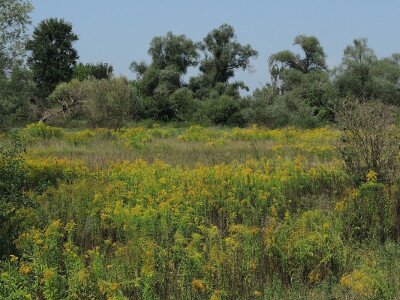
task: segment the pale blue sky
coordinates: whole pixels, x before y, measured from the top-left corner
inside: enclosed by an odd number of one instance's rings
[[[297,50],[292,45],[294,37],[299,34],[315,35],[320,39],[328,57],[328,64],[332,67],[340,62],[344,48],[356,37],[368,37],[369,45],[376,50],[377,56],[388,56],[395,52],[400,52],[400,0],[263,0],[203,0],[199,1],[189,0],[149,0],[145,1],[125,0],[32,0],[34,7],[32,17],[34,26],[45,18],[54,17],[63,18],[73,24],[73,29],[80,39],[76,44],[82,62],[109,62],[114,66],[116,75],[125,75],[131,78],[135,77],[129,70],[130,63],[134,60],[149,60],[146,52],[152,37],[171,31],[177,34],[184,34],[195,41],[200,41],[208,32],[224,23],[228,23],[234,27],[240,42],[251,44],[259,53],[259,57],[252,62],[253,72],[239,72],[236,78],[245,81],[252,90],[269,80],[267,68],[267,59],[272,53],[285,49]]]

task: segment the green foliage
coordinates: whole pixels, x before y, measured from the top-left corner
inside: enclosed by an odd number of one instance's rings
[[[73,77],[73,69],[78,58],[77,52],[73,47],[73,43],[77,41],[78,37],[72,30],[72,24],[67,22],[62,19],[51,18],[41,22],[35,29],[32,37],[27,44],[27,49],[32,53],[28,59],[28,64],[33,72],[34,76],[34,80],[38,88],[38,96],[42,98],[42,102],[52,92],[59,83],[63,82],[67,82]],[[46,103],[40,103],[43,105],[46,107]]]
[[[312,127],[327,121],[333,121],[332,104],[332,100],[335,95],[335,91],[330,79],[325,60],[326,56],[322,47],[316,37],[300,35],[295,38],[294,45],[299,45],[304,53],[304,57],[295,54],[288,50],[281,51],[270,56],[269,61],[269,65],[272,82],[271,90],[281,96],[275,97],[275,102],[280,102],[280,105],[271,105],[277,107],[273,111],[282,110],[278,115],[276,124],[293,124],[308,127]]]
[[[191,78],[189,87],[195,92],[196,97],[203,99],[209,97],[211,92],[219,86],[232,91],[226,92],[220,92],[219,95],[226,94],[230,95],[238,93],[239,88],[248,89],[243,82],[228,83],[229,79],[233,78],[237,69],[247,70],[250,66],[250,59],[257,56],[258,52],[251,48],[250,44],[243,45],[238,42],[233,27],[227,24],[224,24],[209,33],[198,46],[203,53],[204,57],[201,61],[199,69],[201,73],[198,77]]]
[[[107,126],[113,128],[121,127],[132,115],[132,107],[133,103],[131,86],[126,78],[121,77],[109,80],[92,80],[84,82],[85,90],[84,113],[89,125],[96,127],[102,127]]]
[[[187,104],[183,103],[182,108],[175,106],[182,102],[182,93],[188,94],[188,92],[177,91],[184,86],[181,77],[186,74],[188,67],[197,65],[197,60],[198,54],[196,45],[189,39],[182,35],[177,36],[168,31],[165,37],[156,37],[152,39],[148,53],[151,57],[152,61],[150,65],[134,62],[131,65],[131,70],[137,74],[136,86],[139,96],[143,98],[143,107],[146,117],[154,118],[160,120],[173,120],[182,118],[182,113],[185,114]],[[176,91],[178,94],[173,95]],[[189,99],[183,102],[190,101]]]
[[[388,239],[393,236],[395,224],[394,221],[394,209],[395,203],[392,192],[386,188],[383,184],[375,182],[373,175],[368,182],[364,183],[346,199],[338,205],[343,214],[343,218],[345,226],[345,234],[350,238],[359,241],[366,241],[383,243]]]
[[[340,234],[340,228],[336,219],[325,212],[317,210],[313,211],[312,210],[304,213],[292,221],[288,214],[283,224],[279,224],[275,219],[271,219],[266,231],[265,237],[266,249],[269,259],[270,265],[274,267],[269,272],[276,272],[282,276],[283,280],[290,282],[298,281],[313,284],[317,283],[324,280],[328,277],[335,277],[341,274],[344,267],[345,258],[344,247]]]
[[[169,98],[169,105],[174,112],[175,120],[180,121],[187,121],[191,120],[192,116],[197,109],[198,104],[194,98],[194,95],[192,91],[185,87],[184,87],[175,91]]]
[[[57,85],[53,92],[49,95],[48,99],[52,106],[56,106],[61,105],[62,109],[61,112],[63,117],[82,117],[83,113],[83,104],[87,96],[88,85],[82,82],[77,79],[73,79],[69,82],[64,82]]]
[[[44,122],[40,121],[37,123],[33,123],[26,126],[22,131],[23,136],[29,141],[40,139],[41,140],[45,140],[57,138],[61,138],[62,137],[64,133],[62,129],[61,128],[53,127],[46,125]]]
[[[392,296],[388,282],[386,274],[379,269],[367,266],[363,266],[359,269],[354,269],[351,273],[344,275],[341,279],[341,285],[347,289],[347,295],[352,295],[356,299],[358,298],[375,300],[382,299],[392,299]]]
[[[30,1],[20,0],[4,0],[0,2],[0,105],[0,129],[1,131],[15,125],[29,121],[32,116],[29,100],[35,91],[30,72],[23,67],[23,63],[25,51],[25,44],[27,37],[27,28],[31,21],[29,15],[33,8]]]
[[[236,99],[226,95],[224,95],[215,99],[211,99],[203,104],[203,110],[206,115],[214,124],[223,125],[239,126],[243,126],[246,122],[243,115],[241,111],[241,105],[243,104],[240,99]]]
[[[288,50],[281,51],[270,56],[269,61],[269,65],[273,86],[277,88],[281,91],[290,90],[290,83],[287,82],[293,74],[293,72],[297,71],[301,74],[306,74],[312,71],[319,71],[327,69],[326,62],[326,55],[318,39],[314,36],[298,35],[294,41],[294,45],[299,45],[304,54],[303,58],[295,54]]]
[[[335,71],[335,75],[334,82],[340,96],[344,97],[349,96],[355,97],[363,101],[374,99],[390,104],[398,105],[399,94],[398,83],[400,76],[400,66],[395,55],[390,58],[386,58],[378,59],[375,54],[373,49],[369,48],[367,44],[367,39],[362,38],[353,40],[353,44],[346,47],[341,65]]]
[[[310,81],[292,91],[284,93],[283,95],[277,95],[272,87],[268,87],[255,91],[252,97],[248,99],[248,105],[243,112],[247,122],[251,124],[261,124],[269,127],[276,128],[284,126],[294,126],[302,128],[312,128],[326,124],[332,117],[332,112],[326,107],[321,106],[319,107],[309,105],[303,97],[309,87]],[[316,82],[316,88],[315,92],[317,100],[319,95],[324,93]]]
[[[30,101],[35,92],[35,86],[33,82],[31,72],[26,69],[19,67],[14,67],[9,77],[0,77],[0,130],[5,129],[28,122],[35,117],[35,112],[32,104]]]
[[[384,299],[393,299],[397,297],[398,288],[399,286],[397,280],[393,280],[391,275],[399,271],[399,266],[398,262],[399,254],[399,248],[397,243],[389,242],[380,247],[365,249],[362,248],[357,254],[354,269],[344,274],[340,280],[340,285],[342,292],[337,295],[341,298],[360,299],[369,299],[373,300]]]
[[[99,63],[95,64],[87,63],[88,64],[79,63],[74,67],[73,74],[73,78],[77,78],[81,81],[89,79],[110,79],[113,75],[113,66],[108,64],[109,63]]]
[[[23,57],[25,52],[25,43],[27,36],[26,31],[31,22],[29,14],[33,8],[30,0],[2,0],[0,3],[0,26],[1,30],[0,39],[0,79],[21,63]]]
[[[26,187],[27,176],[24,167],[24,161],[20,155],[21,147],[19,142],[16,138],[11,147],[7,148],[0,144],[0,258],[6,254],[10,254],[13,249],[13,242],[18,235],[19,229],[18,218],[16,218],[16,211],[27,203],[27,200],[24,194]]]

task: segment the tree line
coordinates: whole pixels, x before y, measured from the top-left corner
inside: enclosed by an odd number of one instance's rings
[[[258,52],[249,45],[240,43],[232,26],[224,24],[208,33],[201,42],[196,42],[184,35],[177,35],[171,32],[153,38],[148,49],[150,63],[135,61],[129,67],[137,75],[135,80],[114,76],[112,64],[104,63],[82,63],[74,46],[79,37],[74,33],[72,24],[62,19],[52,18],[44,20],[37,25],[30,38],[26,33],[31,23],[29,15],[33,8],[28,0],[5,0],[0,5],[0,87],[0,126],[4,128],[37,120],[66,124],[72,120],[79,120],[90,126],[102,126],[119,127],[132,120],[155,120],[165,122],[177,122],[240,126],[248,124],[260,124],[272,127],[291,125],[305,127],[316,127],[335,120],[334,106],[343,98],[361,101],[375,100],[392,105],[400,105],[400,54],[394,54],[390,57],[378,58],[364,37],[356,39],[344,49],[342,63],[331,69],[327,66],[325,51],[317,37],[302,35],[296,36],[292,45],[300,47],[300,54],[287,49],[273,54],[268,59],[268,70],[271,80],[264,86],[255,90],[250,96],[242,96],[241,90],[249,90],[244,82],[235,80],[236,71],[249,69]],[[197,67],[199,73],[185,82],[184,77],[190,67]]]

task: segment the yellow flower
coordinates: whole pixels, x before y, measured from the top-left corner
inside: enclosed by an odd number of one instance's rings
[[[367,181],[370,182],[376,182],[377,178],[377,173],[375,171],[371,170],[370,170],[366,176],[367,177]]]
[[[18,257],[14,255],[10,255],[10,261],[12,262],[16,262],[18,259]]]
[[[290,216],[289,211],[285,211],[284,218],[284,220],[287,220],[285,221],[289,220]]]
[[[327,229],[331,227],[331,224],[327,223],[324,223],[323,226],[324,229]]]
[[[43,274],[44,279],[46,280],[50,279],[55,276],[55,272],[53,270],[49,269],[45,269],[44,273]]]
[[[262,297],[262,293],[259,291],[254,291],[253,295],[258,298]]]
[[[28,265],[24,264],[23,263],[20,267],[19,271],[22,275],[26,275],[30,273],[31,271],[31,270]]]
[[[199,293],[204,293],[206,290],[206,288],[202,280],[196,279],[195,278],[192,282],[192,290]]]
[[[336,211],[340,212],[344,211],[345,207],[345,203],[344,201],[340,201],[336,203],[335,208]]]

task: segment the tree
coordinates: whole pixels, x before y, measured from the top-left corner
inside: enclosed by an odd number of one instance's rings
[[[1,0],[0,3],[0,129],[4,129],[18,122],[27,121],[32,110],[29,107],[29,100],[34,90],[34,85],[31,79],[31,73],[23,67],[23,61],[26,47],[24,47],[27,37],[26,30],[31,21],[29,14],[32,9],[31,1],[15,0]]]
[[[73,78],[76,78],[82,81],[82,80],[89,79],[110,79],[113,75],[113,70],[114,72],[113,66],[108,64],[109,63],[99,63],[95,64],[87,63],[88,64],[78,63],[74,68],[73,74]]]
[[[372,81],[371,70],[372,66],[377,60],[374,50],[368,47],[366,38],[353,39],[353,44],[346,47],[343,56],[341,65],[335,70],[335,84],[340,96],[349,96],[351,95],[357,97],[362,100],[371,98],[372,92]]]
[[[12,70],[10,75],[6,78],[0,78],[0,129],[6,129],[14,125],[20,125],[21,123],[25,123],[36,117],[30,101],[35,91],[35,86],[32,77],[32,73],[28,70],[26,68],[15,66]]]
[[[277,97],[276,101],[282,104],[277,106],[288,112],[293,116],[302,116],[296,123],[302,119],[308,121],[304,123],[307,126],[314,126],[322,122],[329,120],[333,120],[333,115],[330,103],[335,96],[335,92],[327,68],[325,52],[318,39],[314,36],[299,35],[294,40],[294,44],[301,48],[303,54],[296,54],[289,50],[284,50],[271,55],[269,59],[269,65],[273,91],[282,97]],[[293,119],[292,117],[287,119]]]
[[[359,38],[354,40],[352,45],[347,46],[344,51],[342,62],[339,67],[335,70],[334,82],[339,94],[341,97],[350,96],[358,98],[361,101],[367,101],[373,99],[379,100],[386,103],[399,105],[400,93],[399,83],[400,79],[400,66],[398,54],[393,54],[392,57],[379,59],[376,57],[374,50],[368,47],[367,39],[363,38]]]
[[[152,117],[164,120],[169,120],[178,118],[174,99],[171,98],[174,93],[186,85],[182,80],[182,76],[186,73],[189,67],[197,65],[197,60],[198,56],[196,44],[184,35],[175,35],[170,31],[163,37],[155,37],[151,42],[148,52],[152,60],[149,65],[143,62],[133,62],[130,69],[137,74],[137,78],[136,87],[141,97],[143,97],[145,102],[151,103],[153,107],[148,112],[147,117]],[[145,104],[146,107],[150,107]]]
[[[322,71],[327,70],[326,59],[325,53],[318,39],[314,36],[299,35],[294,40],[294,45],[298,45],[304,53],[303,57],[288,50],[281,51],[270,56],[269,63],[270,72],[273,86],[282,92],[286,89],[290,89],[291,87],[302,74],[307,74],[313,71]]]
[[[73,72],[73,68],[76,64],[78,57],[77,51],[73,47],[73,43],[78,40],[78,36],[72,32],[72,24],[67,22],[62,19],[51,18],[41,22],[34,30],[32,39],[27,42],[27,49],[31,51],[31,55],[28,59],[28,64],[32,69],[39,93],[38,96],[44,99],[50,94],[59,83],[63,82],[67,82],[72,78]]]
[[[236,94],[239,88],[248,90],[247,86],[242,82],[236,82],[230,85],[228,81],[235,76],[235,71],[238,69],[247,70],[250,66],[250,59],[258,56],[258,52],[252,48],[249,44],[245,45],[239,44],[233,27],[227,24],[223,24],[219,28],[215,29],[208,34],[199,45],[199,47],[203,54],[203,59],[200,63],[200,70],[202,74],[200,76],[191,78],[190,82],[190,86],[200,98],[205,98],[209,96],[210,90],[214,89],[218,86],[226,87],[231,93]]]
[[[31,22],[29,14],[33,8],[30,1],[24,0],[2,0],[0,3],[0,74],[4,76],[17,64],[20,63],[25,52],[25,41],[27,37],[26,31],[28,26]]]

